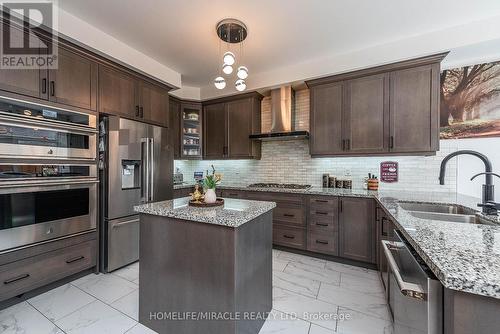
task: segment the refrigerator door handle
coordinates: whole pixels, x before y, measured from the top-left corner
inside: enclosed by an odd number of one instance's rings
[[[145,203],[148,201],[149,195],[149,143],[147,138],[142,138],[141,141],[141,184],[140,193],[141,191],[140,197],[141,203]]]
[[[154,176],[155,170],[154,165],[155,167],[154,158],[154,140],[153,138],[149,138],[148,142],[149,150],[149,158],[148,162],[149,166],[148,165],[149,175],[149,184],[148,188],[149,192],[148,199],[150,202],[154,200]]]

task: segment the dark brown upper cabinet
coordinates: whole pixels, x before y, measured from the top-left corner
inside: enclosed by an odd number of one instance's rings
[[[204,159],[260,159],[260,142],[256,141],[250,140],[249,135],[260,132],[261,124],[261,115],[260,117],[262,95],[255,93],[248,93],[235,96],[204,102],[203,117]]]
[[[346,153],[382,153],[387,151],[388,147],[388,140],[387,135],[389,126],[388,105],[389,77],[385,74],[379,74],[346,81],[346,102],[344,110],[343,146]]]
[[[30,69],[0,69],[0,90],[32,97],[45,99],[48,97],[47,90],[47,79],[48,74],[46,70]],[[11,45],[22,45],[24,36],[23,31],[12,26],[10,35],[11,37]],[[39,45],[39,40],[32,35],[30,35],[30,45]],[[1,24],[2,32],[5,28],[5,24]]]
[[[177,99],[170,97],[169,100],[169,127],[171,130],[170,132],[173,151],[174,159],[181,159],[181,137],[182,139],[181,132],[181,102]]]
[[[76,52],[71,51],[60,45],[58,49],[58,68],[54,70],[49,70],[49,77],[48,88],[49,100],[58,103],[95,111],[97,107],[97,63],[81,54]]]
[[[26,69],[8,69],[0,70],[0,89],[9,92],[22,95],[51,101],[62,105],[80,108],[95,111],[97,106],[97,63],[93,60],[82,53],[75,50],[67,46],[63,43],[59,43],[58,48],[58,68],[49,70],[43,69],[30,70]],[[24,33],[19,29],[11,25],[11,42],[18,45],[22,44]],[[29,35],[30,41],[36,45],[40,43],[39,38]],[[5,29],[4,23],[1,29]]]
[[[140,118],[140,110],[137,102],[137,79],[131,75],[120,70],[102,65],[99,65],[99,111],[103,113],[135,118]]]
[[[168,127],[169,119],[169,99],[168,90],[164,88],[141,79],[129,73],[116,68],[103,65],[99,65],[99,111],[103,113],[117,115],[124,117],[145,121],[161,126]]]
[[[203,108],[203,127],[204,147],[204,151],[203,153],[204,159],[224,159],[226,152],[225,136],[226,120],[226,107],[225,103],[218,103],[214,104],[208,105]]]
[[[439,81],[440,63],[447,53],[443,53],[388,65],[324,78],[307,81],[311,93],[310,106],[310,153],[313,157],[346,155],[359,156],[389,154],[434,154],[439,148],[439,95],[440,85]]]
[[[440,69],[439,64],[428,65],[396,71],[390,74],[390,120],[391,124],[390,131],[390,152],[424,152],[437,151],[439,148],[439,97],[440,81],[439,77]]]
[[[203,116],[201,103],[197,102],[181,102],[181,159],[202,159],[203,137]]]
[[[314,156],[319,155],[343,154],[342,119],[344,104],[345,84],[341,82],[311,87],[310,94],[311,94],[310,133],[310,154]]]
[[[169,98],[168,91],[158,86],[140,80],[139,85],[139,97],[140,99],[139,104],[143,114],[143,118],[154,122],[166,127],[169,127]]]
[[[341,257],[363,262],[376,263],[376,252],[375,247],[376,235],[375,212],[376,208],[374,199],[366,199],[350,197],[343,197],[339,199],[339,256]]]

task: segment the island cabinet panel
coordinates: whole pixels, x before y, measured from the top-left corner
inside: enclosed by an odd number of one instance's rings
[[[389,76],[385,74],[381,74],[346,81],[346,103],[344,111],[344,133],[343,137],[345,141],[345,150],[350,153],[379,153],[386,152],[388,148],[389,114],[388,115],[389,80]]]
[[[48,88],[49,100],[61,104],[87,109],[95,111],[97,108],[97,78],[98,66],[96,62],[77,52],[65,48],[61,44],[58,49],[58,68],[53,70],[49,70],[49,79]]]
[[[225,133],[226,113],[226,107],[224,103],[218,103],[205,106],[203,118],[204,120],[203,128],[204,144],[203,155],[205,159],[223,159],[226,155],[226,137]]]
[[[254,141],[249,138],[250,134],[260,133],[261,125],[261,115],[260,117],[262,95],[255,93],[248,93],[226,98],[224,98],[203,102],[204,117],[203,130],[204,143],[204,159],[260,159],[261,151],[261,145],[259,141]]]
[[[130,118],[140,118],[140,110],[138,102],[137,104],[137,79],[134,77],[120,70],[101,65],[99,67],[99,111],[102,113],[122,116]]]
[[[439,116],[439,64],[434,64],[397,71],[391,73],[390,88],[390,120],[391,124],[390,145],[391,152],[426,152],[438,150]]]
[[[376,207],[373,199],[369,199],[349,197],[341,197],[339,200],[339,256],[345,258],[370,263],[376,263],[376,252],[375,248],[376,236],[376,230],[375,213]]]
[[[32,97],[46,99],[48,96],[48,74],[47,70],[31,69],[0,69],[0,90]],[[16,46],[23,45],[24,34],[21,30],[14,27],[11,27],[9,36],[11,37],[10,44]],[[31,45],[39,45],[39,40],[35,36],[30,34],[29,39]],[[2,30],[1,34],[7,29],[7,25],[4,23],[0,26]]]
[[[181,159],[181,142],[182,138],[181,131],[182,128],[181,123],[181,111],[180,107],[181,105],[179,100],[170,97],[169,106],[169,125],[172,144],[174,159]]]
[[[344,153],[345,144],[342,135],[342,114],[343,116],[345,86],[343,82],[312,87],[310,92],[311,96],[310,101],[311,106],[310,119],[310,126],[311,130],[310,137],[310,154],[314,156],[317,155],[332,155]]]
[[[269,312],[272,307],[272,235],[271,212],[267,212],[236,228],[221,225],[189,221],[151,215],[141,215],[140,234],[139,310],[139,322],[159,333],[225,334],[258,333],[265,319],[251,319],[214,321],[209,319],[180,321],[150,317],[151,313],[173,312],[180,315],[184,312],[216,312],[242,315],[246,312],[263,313]]]
[[[308,198],[307,236],[307,250],[332,255],[338,255],[338,198],[334,197],[318,197],[314,196]]]
[[[306,82],[310,89],[310,154],[317,157],[344,155],[359,156],[389,154],[431,154],[439,149],[439,102],[440,84],[439,80],[440,64],[446,53],[411,60],[323,78],[311,80]]]

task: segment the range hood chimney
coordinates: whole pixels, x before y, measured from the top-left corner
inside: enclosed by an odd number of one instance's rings
[[[295,131],[294,123],[295,119],[295,93],[291,86],[285,86],[271,90],[271,114],[272,120],[271,131],[267,133],[256,134],[250,135],[250,138],[256,140],[278,140],[301,139],[308,138],[310,134],[306,131]]]

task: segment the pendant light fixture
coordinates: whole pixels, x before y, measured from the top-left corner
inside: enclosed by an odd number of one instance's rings
[[[227,51],[223,54],[222,59],[223,63],[221,67],[218,67],[219,76],[214,80],[214,84],[217,89],[224,89],[226,86],[226,81],[220,71],[222,71],[226,75],[230,75],[234,72],[233,67],[237,61],[237,56],[230,50],[231,44],[239,44],[240,48],[239,61],[243,60],[243,41],[247,38],[248,33],[246,25],[241,21],[234,19],[225,19],[216,24],[216,31],[219,38],[219,58],[221,54],[221,41],[226,43]],[[248,70],[247,66],[239,65],[236,72],[237,79],[235,82],[235,88],[239,91],[244,91],[246,88],[246,84],[245,80],[248,76]]]

